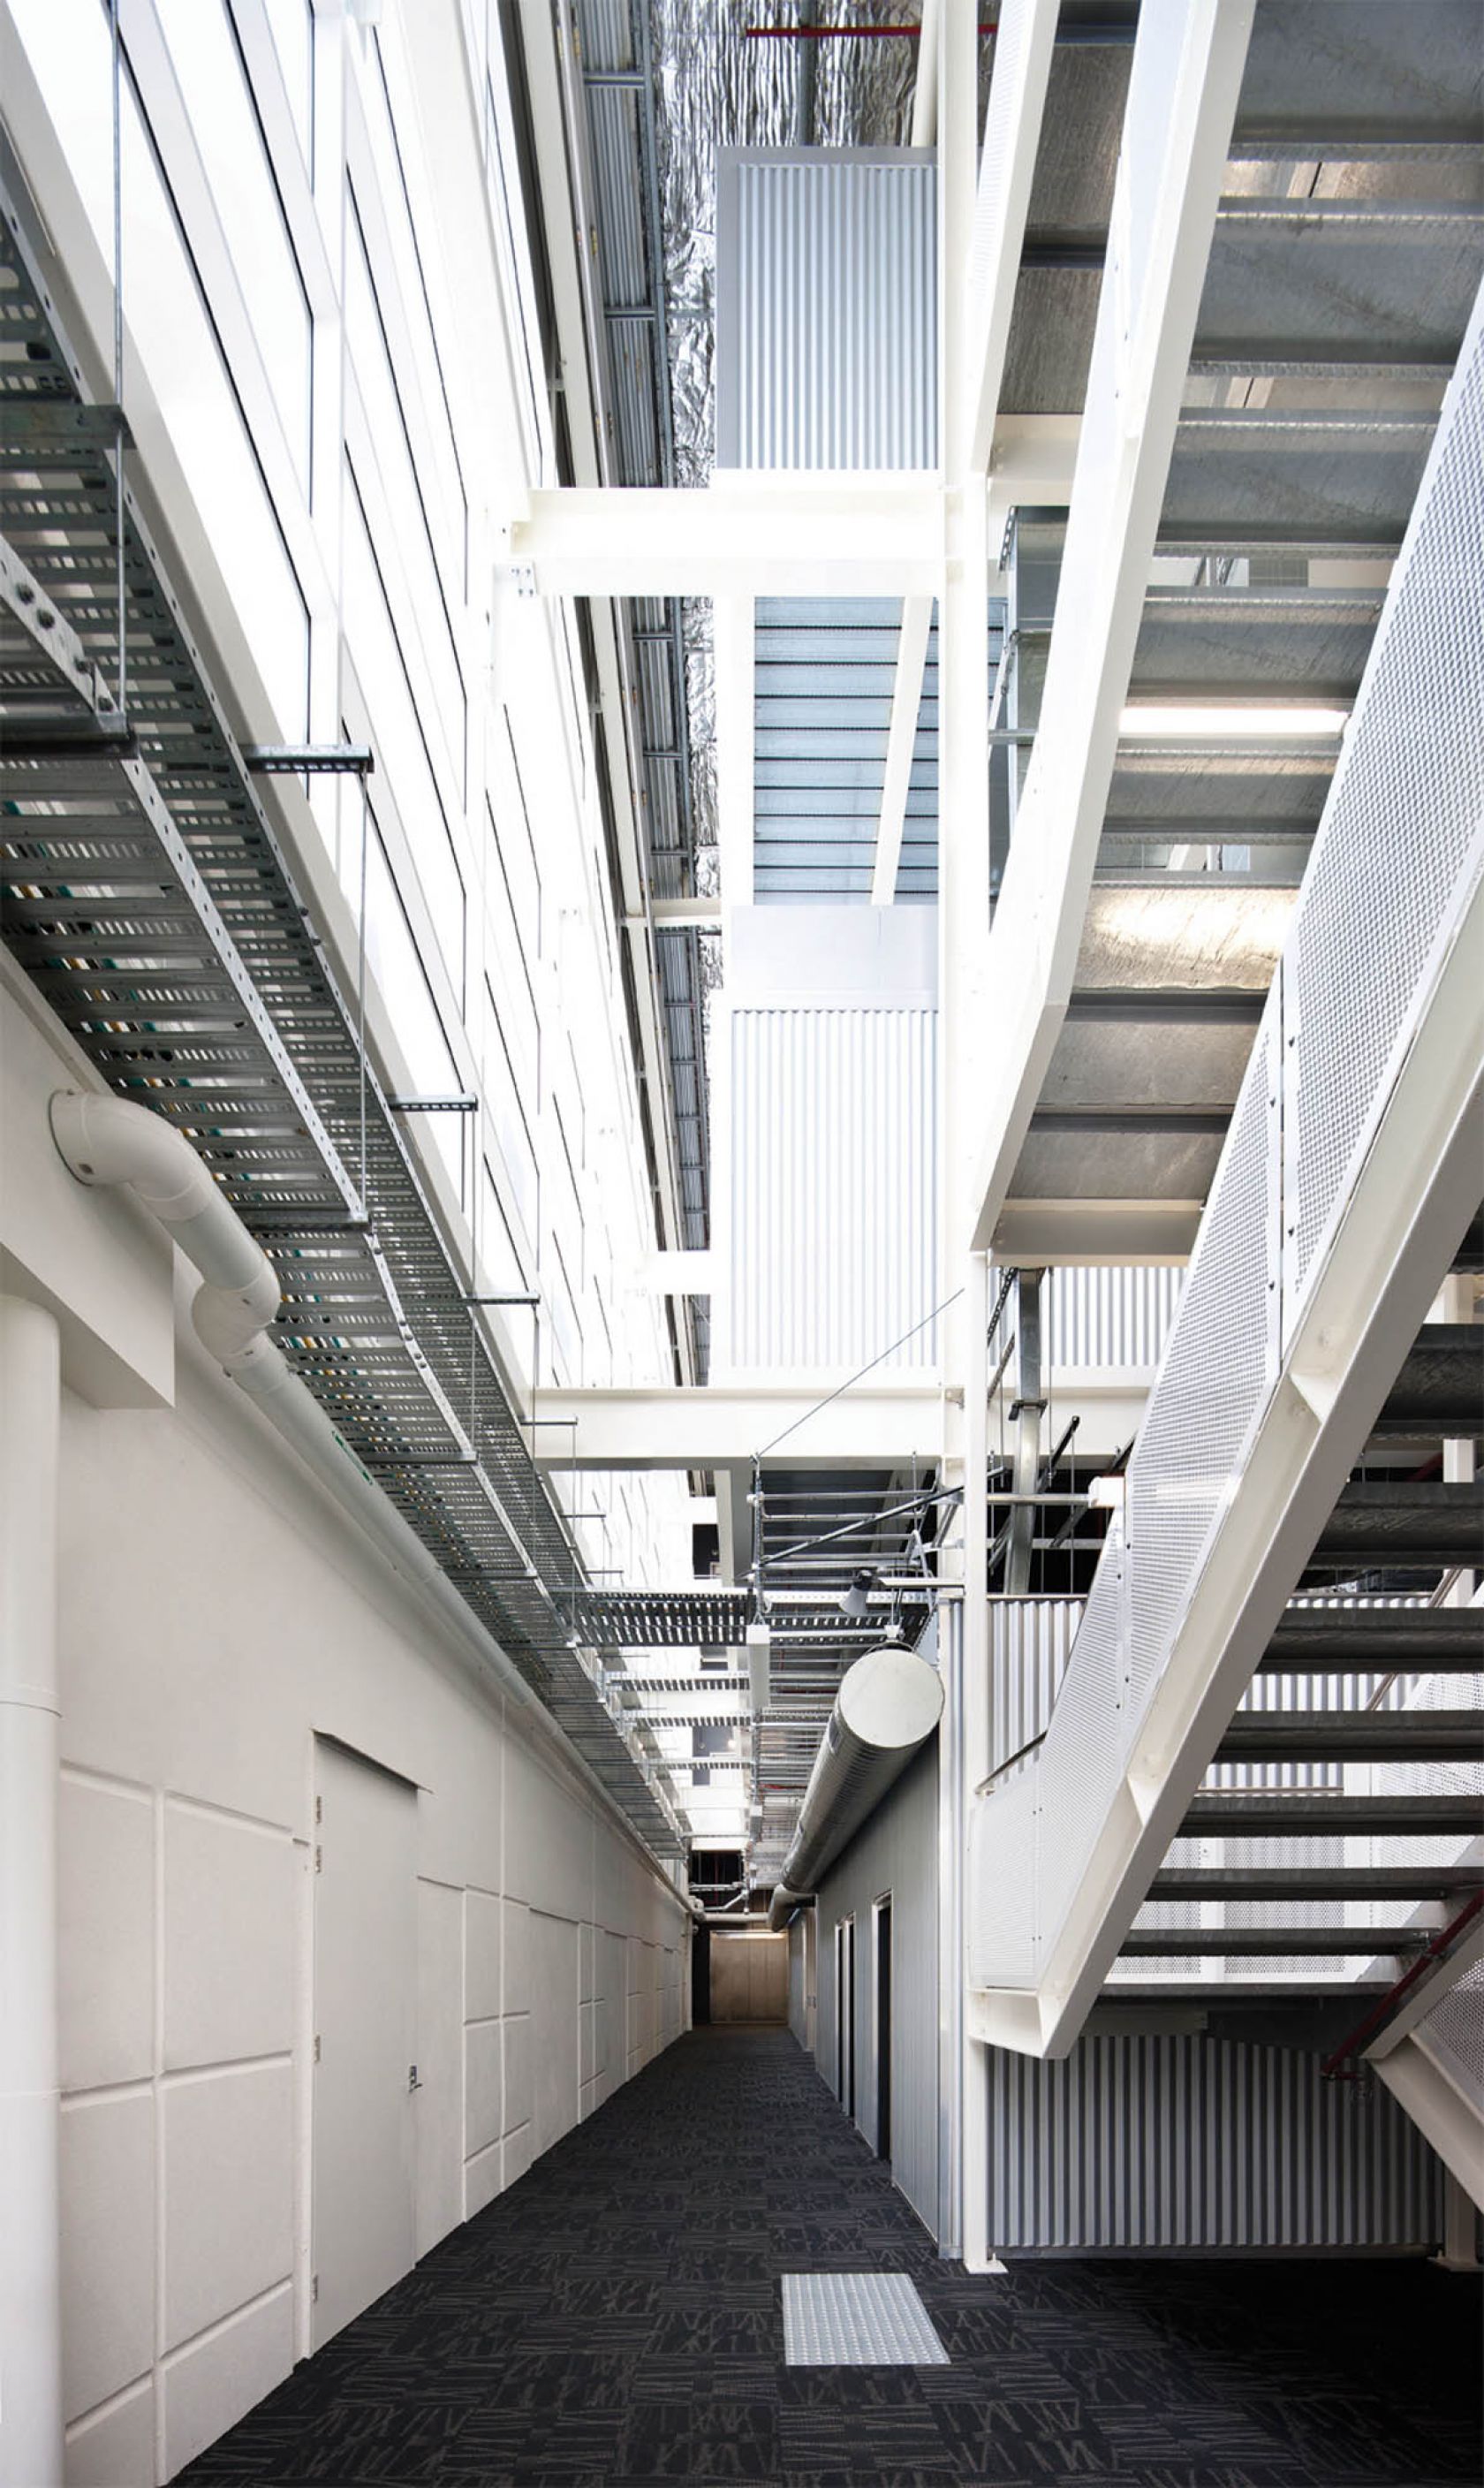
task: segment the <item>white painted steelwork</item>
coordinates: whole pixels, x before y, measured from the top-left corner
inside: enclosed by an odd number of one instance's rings
[[[1484,700],[1484,578],[1476,557],[1484,418],[1484,297],[1476,307],[1369,663],[1290,937],[1241,1093],[1173,1333],[1129,1475],[1126,1517],[1110,1533],[1046,1742],[1025,1769],[980,1802],[971,1829],[970,1971],[979,2034],[1038,2055],[1066,2052],[1110,1964],[1433,1294],[1478,1194],[1473,1136],[1484,1071],[1484,1004],[1474,964],[1484,918],[1484,764],[1473,726]],[[1291,1100],[1333,1089],[1354,1138],[1306,1161]],[[1372,1088],[1356,1099],[1351,1066],[1356,997],[1375,987],[1387,1036],[1368,1052]],[[1407,874],[1377,868],[1374,822],[1384,816],[1395,839],[1428,845],[1425,904]],[[1330,964],[1326,982],[1295,974],[1319,945]],[[1322,1239],[1305,1260],[1295,1247],[1302,1229]]]
[[[1070,997],[1168,470],[1252,16],[1252,0],[1189,0],[1186,8],[1143,14],[1134,49],[1123,146],[1071,503],[1058,603],[1034,750],[1020,806],[990,949],[1004,973],[996,987],[996,1015],[1011,1074],[985,1091],[973,1212],[975,1242],[990,1245]]]
[[[928,151],[815,149],[798,151],[722,150],[717,157],[717,464],[724,468],[926,468],[936,464],[938,439],[936,190],[934,158]]]

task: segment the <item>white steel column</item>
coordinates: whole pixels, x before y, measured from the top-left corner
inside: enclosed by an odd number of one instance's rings
[[[967,1794],[982,1771],[989,1668],[986,1522],[987,1263],[968,1248],[972,1212],[969,1197],[986,1012],[984,988],[990,927],[987,493],[968,459],[966,371],[967,269],[977,179],[978,11],[969,5],[941,11],[938,62],[940,407],[942,410],[943,569],[938,609],[939,828],[940,1263],[944,1300],[960,1291],[945,1323],[944,1380],[963,1400],[962,1629],[959,1715],[949,1748],[959,1802],[953,1853],[941,1859],[942,1900],[955,1916],[955,2007],[962,2028],[957,2063],[961,2250],[966,2270],[984,2270],[990,2260],[987,2228],[988,2060],[986,2049],[966,2034],[966,1941],[962,1908],[966,1866]]]
[[[59,2271],[57,1955],[57,1841],[60,1703],[57,1669],[57,1556],[60,1360],[58,1325],[49,1312],[17,1298],[0,1295],[0,2488],[37,2488],[62,2479],[61,2338]]]

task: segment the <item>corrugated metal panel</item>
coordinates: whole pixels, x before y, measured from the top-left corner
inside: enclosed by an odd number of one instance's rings
[[[1046,1729],[1084,1605],[1081,1599],[1036,1600],[996,1602],[991,1608],[991,1773],[997,1771]]]
[[[884,1371],[932,1369],[938,1354],[936,1323],[915,1330],[936,1303],[936,1013],[928,1008],[737,1008],[730,1019],[730,1364],[735,1370],[854,1371],[899,1339],[905,1343],[882,1362]]]
[[[650,286],[640,147],[638,95],[631,89],[590,86],[587,93],[589,129],[602,213],[599,221],[599,245],[604,305],[648,306]]]
[[[939,2000],[938,1987],[938,1762],[936,1739],[912,1765],[827,1877],[817,1899],[818,2064],[829,2079],[835,2063],[834,1927],[843,1916],[855,1917],[855,2115],[861,2131],[875,2143],[877,2093],[873,1903],[889,1892],[892,1902],[891,2176],[931,2228],[938,2219],[938,2055]]]
[[[937,361],[936,171],[932,155],[903,150],[737,151],[720,152],[717,160],[717,465],[750,467],[897,468],[933,466],[938,455]]]
[[[630,0],[577,0],[576,15],[584,69],[589,72],[630,69],[635,60]]]
[[[1186,1272],[1178,1267],[1111,1265],[1049,1269],[1043,1288],[1043,1350],[1048,1367],[1060,1374],[1072,1370],[1152,1367],[1158,1365],[1180,1297]],[[1014,1302],[1007,1302],[989,1343],[992,1365],[997,1362],[1015,1336]]]
[[[1064,2061],[1045,2062],[991,2049],[990,2056],[989,2237],[999,2249],[1303,2248],[1428,2246],[1442,2235],[1442,2171],[1433,2154],[1389,2094],[1320,2080],[1318,2056],[1294,2050],[1182,2034],[1084,2038]]]

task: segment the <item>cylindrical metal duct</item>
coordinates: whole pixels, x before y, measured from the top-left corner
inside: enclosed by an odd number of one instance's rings
[[[769,1922],[777,1931],[809,1894],[937,1726],[943,1705],[943,1686],[938,1672],[916,1654],[893,1643],[863,1654],[843,1679],[811,1772],[794,1839],[773,1896]]]

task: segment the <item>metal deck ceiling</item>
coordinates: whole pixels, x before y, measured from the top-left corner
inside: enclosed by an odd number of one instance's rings
[[[1407,7],[1357,6],[1353,0],[1258,0],[1230,153],[1232,161],[1197,345],[1197,368],[1223,376],[1247,375],[1258,363],[1335,369],[1372,354],[1377,368],[1428,379],[1450,367],[1463,323],[1457,306],[1471,256],[1468,220],[1438,217],[1441,204],[1470,204],[1470,156],[1478,147],[1480,45],[1477,12],[1456,0],[1408,0]],[[1005,412],[1078,413],[1085,394],[1126,95],[1134,17],[1091,45],[1059,42],[1053,60],[1000,400]],[[1282,164],[1284,175],[1324,164],[1331,186],[1370,207],[1385,188],[1419,212],[1382,227],[1344,219],[1337,200],[1297,202],[1297,213],[1330,218],[1326,249],[1299,268],[1286,245],[1296,210],[1251,199],[1251,165]]]
[[[1461,0],[1422,0],[1411,10],[1338,8],[1330,0],[1258,0],[1242,95],[1130,684],[1134,701],[1349,707],[1360,679],[1484,262],[1484,151],[1477,13]],[[1202,1202],[1208,1190],[1288,915],[1328,791],[1339,743],[1231,735],[1222,740],[1125,738],[1112,782],[1076,992],[1011,1188],[1011,1200]],[[1024,548],[1037,566],[1027,619],[1010,643],[999,693],[1033,726],[1049,637],[1045,569],[1055,560],[1053,514],[1037,512]],[[1089,346],[1099,280],[1091,276],[1082,354]]]
[[[574,1547],[544,1487],[397,1124],[357,1042],[354,1003],[338,989],[186,624],[131,498],[125,532],[128,693],[122,730],[104,683],[118,641],[110,410],[90,407],[8,199],[0,231],[0,931],[17,960],[114,1090],[152,1107],[184,1133],[273,1260],[285,1297],[274,1330],[280,1349],[646,1839],[658,1851],[680,1847],[675,1818],[581,1660],[557,1599],[579,1577]]]

